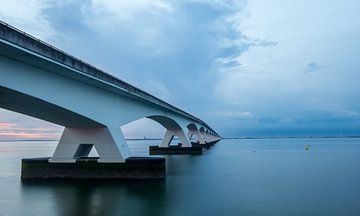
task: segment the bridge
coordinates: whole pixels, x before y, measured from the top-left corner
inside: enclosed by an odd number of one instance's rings
[[[168,148],[175,135],[179,140],[182,148],[188,148],[194,145],[190,141],[193,135],[200,145],[221,139],[218,133],[202,120],[128,83],[46,43],[30,35],[3,22],[0,22],[0,107],[60,125],[65,127],[63,133],[55,151],[48,163],[75,163],[78,158],[88,156],[91,148],[95,148],[99,156],[98,163],[124,163],[132,154],[125,139],[120,127],[126,124],[142,118],[147,118],[157,122],[167,129],[159,147]]]

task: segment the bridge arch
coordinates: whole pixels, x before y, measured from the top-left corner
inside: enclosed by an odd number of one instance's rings
[[[165,128],[167,129],[174,130],[181,129],[181,126],[173,119],[169,117],[162,115],[152,115],[150,116],[145,117],[152,120],[153,120],[160,124]]]
[[[187,125],[187,128],[190,130],[198,130],[198,128],[195,123],[191,123]]]
[[[192,138],[194,134],[197,138],[197,142],[201,144],[205,144],[204,139],[200,133],[199,129],[198,128],[195,123],[191,123],[187,125],[188,131],[188,138],[191,142],[191,138]]]
[[[191,144],[185,134],[185,128],[174,119],[167,116],[159,115],[151,115],[153,116],[149,116],[145,117],[155,121],[162,125],[162,126],[166,128],[166,132],[163,139],[159,146],[162,147],[168,147],[175,136],[177,136],[179,139],[183,147],[191,147]]]

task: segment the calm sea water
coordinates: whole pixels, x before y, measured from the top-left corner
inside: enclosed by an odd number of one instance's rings
[[[22,157],[50,156],[55,148],[57,142],[0,142],[0,215],[139,215],[274,215],[360,215],[360,139],[265,139],[261,140],[223,140],[200,156],[167,156],[167,177],[165,181],[155,182],[98,183],[55,182],[24,184],[20,182],[20,161]],[[133,152],[145,156],[147,151],[146,145],[156,144],[160,141],[130,141]],[[305,144],[309,144],[310,150],[305,152]]]

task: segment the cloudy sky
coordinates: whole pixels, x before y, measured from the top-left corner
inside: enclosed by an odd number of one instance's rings
[[[123,1],[113,0],[67,0],[63,1],[49,0],[2,0],[0,7],[0,19],[23,30],[119,77],[203,119],[223,136],[257,136],[360,135],[360,26],[360,1],[354,0],[280,0],[222,1],[192,0],[178,1],[144,0]],[[0,139],[29,138],[59,138],[62,127],[0,109]],[[161,136],[163,129],[151,120],[141,120],[123,128],[127,137]]]

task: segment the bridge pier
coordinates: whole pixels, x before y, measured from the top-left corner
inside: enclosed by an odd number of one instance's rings
[[[57,163],[49,162],[49,158],[40,158],[22,159],[21,177],[22,181],[41,180],[46,180],[50,179],[57,180],[67,180],[71,179],[76,180],[153,180],[164,179],[166,176],[166,167],[165,158],[147,157],[128,157],[123,163],[110,163],[98,162],[97,158],[84,158],[78,159],[73,163]]]
[[[75,163],[76,159],[83,157],[88,157],[90,152],[91,148],[95,148],[99,156],[98,162],[108,162],[112,163],[117,162],[125,162],[125,159],[131,155],[130,150],[124,138],[120,128],[110,127],[76,127],[74,128],[70,127],[65,128],[58,145],[53,155],[49,160],[50,163]]]
[[[188,127],[189,130],[188,135],[190,141],[193,135],[195,135],[197,139],[197,143],[201,144],[205,144],[205,141],[199,130],[197,129],[195,125],[191,126],[190,124]]]
[[[78,127],[74,128],[69,127],[65,128],[55,152],[51,158],[41,158],[23,159],[21,175],[22,180],[46,179],[97,179],[101,180],[112,179],[162,179],[166,177],[165,158],[143,157],[132,157],[130,151],[122,134],[120,128],[102,127]],[[95,148],[100,157],[88,157],[92,148]]]
[[[60,141],[52,157],[43,159],[23,159],[22,178],[102,178],[102,175],[117,178],[130,178],[135,175],[139,178],[153,178],[148,174],[154,168],[145,164],[157,163],[161,173],[165,173],[165,161],[146,158],[133,158],[119,126],[148,117],[162,125],[168,130],[159,146],[150,147],[150,154],[201,154],[203,145],[216,140],[215,136],[219,136],[210,126],[200,119],[152,95],[74,57],[4,23],[0,21],[0,108],[9,110],[44,120],[65,127]],[[185,132],[189,129],[192,135],[196,135],[200,146],[192,145]],[[94,147],[98,153],[100,158],[89,159],[89,154]],[[181,145],[169,146],[175,135],[179,138]],[[97,170],[91,170],[94,166]],[[145,167],[148,171],[141,169]]]
[[[202,154],[202,147],[196,146],[192,146],[191,142],[189,141],[184,132],[183,129],[179,128],[177,129],[167,129],[167,130],[161,143],[159,146],[149,146],[149,154],[152,155],[157,155],[178,154],[188,154],[197,155]],[[178,137],[181,144],[177,145],[170,145],[172,140],[173,140],[174,136]]]

